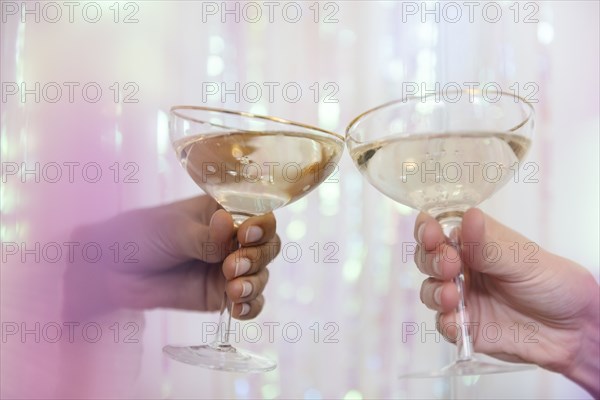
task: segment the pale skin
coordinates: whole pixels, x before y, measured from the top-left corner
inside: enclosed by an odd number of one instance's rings
[[[574,262],[543,250],[533,242],[476,209],[470,209],[464,214],[460,234],[462,244],[460,258],[455,249],[446,244],[440,224],[432,217],[422,213],[417,217],[414,234],[418,244],[415,261],[419,270],[430,277],[423,282],[421,289],[421,300],[428,308],[437,311],[438,330],[450,341],[456,340],[455,309],[458,304],[458,290],[452,279],[459,274],[461,258],[467,270],[467,303],[470,322],[477,324],[472,329],[474,351],[487,354],[505,361],[533,363],[552,371],[560,373],[579,384],[595,397],[600,397],[600,377],[599,330],[600,325],[599,286],[592,274]],[[496,323],[492,334],[486,337],[480,328]],[[497,341],[497,332],[502,333]]]
[[[252,319],[260,313],[264,305],[263,291],[269,276],[267,266],[279,252],[281,243],[276,233],[276,221],[272,213],[249,218],[236,230],[230,214],[219,208],[218,204],[208,196],[200,196],[161,206],[124,213],[104,222],[77,228],[70,239],[79,243],[98,243],[103,252],[102,260],[92,263],[78,257],[69,267],[65,276],[66,315],[84,318],[98,312],[108,312],[119,308],[146,309],[161,307],[200,311],[215,311],[220,309],[224,289],[233,303],[232,316],[239,319]],[[115,242],[120,250],[117,254]]]

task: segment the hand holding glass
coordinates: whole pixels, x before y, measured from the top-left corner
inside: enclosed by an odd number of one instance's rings
[[[189,106],[176,106],[171,109],[170,132],[172,142],[182,165],[197,184],[231,214],[237,228],[250,216],[265,214],[299,199],[314,189],[332,173],[343,151],[343,137],[320,129],[282,119],[226,110]],[[224,293],[216,339],[212,344],[195,346],[167,346],[163,349],[171,358],[189,364],[220,370],[243,372],[259,372],[272,370],[277,366],[273,361],[253,353],[234,348],[229,342],[229,331],[231,302]]]
[[[460,227],[463,213],[491,196],[509,180],[530,147],[534,121],[533,107],[523,99],[503,92],[459,91],[430,94],[388,103],[366,112],[355,119],[346,129],[346,144],[358,169],[374,187],[397,202],[428,213],[439,221],[449,244],[459,251],[460,239],[457,231]],[[458,360],[440,371],[407,375],[411,377],[478,375],[512,371],[531,368],[525,365],[507,365],[483,362],[474,360],[470,333],[467,327],[468,317],[465,301],[465,271],[461,265],[461,271],[455,280],[460,298],[457,310],[457,322],[460,327],[457,339]]]

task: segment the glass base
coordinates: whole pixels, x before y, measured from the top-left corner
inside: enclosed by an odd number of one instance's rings
[[[400,379],[407,379],[414,378],[419,379],[464,376],[474,376],[495,374],[516,372],[535,369],[538,368],[534,365],[526,364],[508,364],[492,363],[473,359],[469,360],[459,360],[437,371],[427,372],[411,373],[400,376]]]
[[[163,348],[163,352],[173,359],[177,361],[191,365],[222,371],[254,373],[265,372],[275,369],[277,364],[273,361],[257,354],[247,351],[237,349],[229,345],[225,346],[213,346],[209,345],[193,346],[174,346],[168,345]]]

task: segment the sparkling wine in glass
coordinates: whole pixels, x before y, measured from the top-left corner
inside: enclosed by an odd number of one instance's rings
[[[267,213],[291,203],[308,194],[328,177],[334,170],[343,151],[344,137],[317,128],[277,118],[212,108],[191,106],[175,106],[170,109],[170,132],[171,140],[181,164],[200,188],[212,197],[226,210],[231,213],[236,227],[240,226],[248,217]],[[216,336],[212,343],[194,346],[167,346],[162,350],[173,359],[189,364],[220,370],[242,372],[262,372],[274,369],[277,365],[274,361],[254,353],[233,347],[229,342],[229,330],[232,303],[224,292]]]
[[[504,92],[446,91],[391,102],[367,111],[352,121],[346,131],[346,144],[357,168],[375,188],[395,201],[429,214],[438,220],[441,225],[448,244],[459,250],[460,240],[458,233],[464,212],[490,197],[513,177],[530,146],[534,123],[534,108],[522,98]],[[408,374],[403,377],[427,377],[479,375],[530,369],[529,365],[489,363],[474,359],[466,302],[465,272],[462,265],[460,273],[455,280],[459,293],[459,304],[456,311],[459,330],[457,337],[458,358],[454,363],[438,371]]]

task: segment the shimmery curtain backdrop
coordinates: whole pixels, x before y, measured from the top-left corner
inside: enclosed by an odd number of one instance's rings
[[[81,351],[86,367],[69,376],[59,344],[28,334],[8,335],[9,330],[50,326],[61,305],[63,263],[10,257],[5,243],[63,243],[76,225],[102,220],[125,210],[158,205],[201,193],[178,163],[168,137],[168,109],[177,104],[203,105],[275,116],[314,125],[343,134],[347,124],[362,111],[412,93],[477,85],[520,95],[535,103],[536,132],[523,174],[529,178],[512,182],[481,206],[486,212],[550,250],[580,263],[598,276],[599,260],[599,3],[594,1],[498,2],[389,2],[377,1],[263,2],[130,1],[126,2],[2,2],[1,202],[3,255],[1,273],[2,339],[2,397],[52,397],[54,388],[72,379],[88,381],[90,393],[139,398],[347,398],[590,398],[583,390],[559,375],[541,370],[468,379],[398,380],[399,374],[441,367],[451,361],[455,349],[435,333],[434,313],[420,303],[419,290],[423,278],[413,263],[415,212],[388,199],[367,184],[345,153],[335,173],[309,196],[276,212],[283,251],[271,265],[264,312],[252,322],[233,322],[232,342],[277,360],[278,368],[266,374],[248,375],[199,369],[167,360],[160,350],[168,343],[198,343],[209,340],[217,315],[159,309],[144,312],[120,311],[119,320],[135,323],[135,331],[119,331],[135,340]]]

